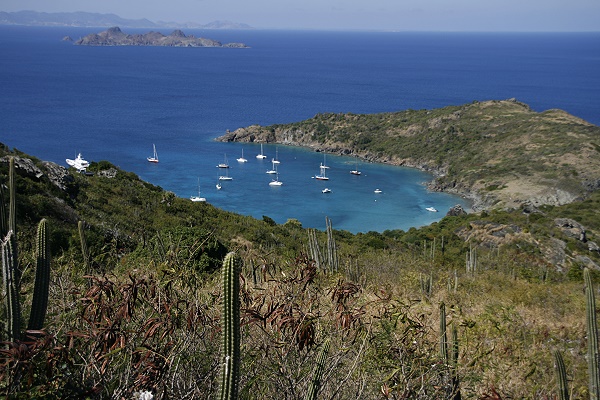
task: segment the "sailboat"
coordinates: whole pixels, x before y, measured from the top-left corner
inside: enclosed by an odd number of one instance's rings
[[[266,173],[274,173],[276,174],[276,178],[269,183],[270,186],[280,186],[283,184],[280,180],[279,182],[279,177],[278,173],[277,164],[273,163],[273,171],[269,171]]]
[[[315,176],[315,179],[322,180],[329,180],[329,179],[326,175],[326,171],[329,167],[325,165],[325,154],[324,156],[324,162],[320,164],[320,174]]]
[[[229,164],[228,163],[226,153],[224,157],[224,162],[217,165],[218,168],[229,168]]]
[[[255,157],[258,159],[265,159],[266,157],[266,155],[264,155],[263,150],[263,145],[261,142],[261,150],[260,154],[259,154]]]
[[[225,169],[226,173],[226,175],[224,176],[219,176],[218,180],[219,179],[221,181],[229,181],[234,179],[231,177],[229,177],[228,173],[228,169]]]
[[[277,174],[277,170],[276,165],[277,165],[273,160],[272,165],[272,169],[265,172],[268,174]]]
[[[148,161],[154,163],[158,163],[159,161],[155,145],[153,143],[153,156],[147,158]]]
[[[242,147],[242,153],[241,157],[237,159],[237,161],[242,163],[246,163],[248,160],[244,158],[243,149]]]
[[[206,198],[202,197],[200,197],[200,182],[198,177],[198,195],[196,196],[191,196],[190,198],[192,202],[205,202],[206,200]]]
[[[358,170],[358,161],[356,161],[356,165],[355,169],[350,171],[350,174],[357,175],[361,175],[361,171]]]
[[[269,184],[271,186],[282,186],[283,184],[283,182],[279,181],[278,174],[277,172],[276,179],[272,180]]]
[[[272,161],[273,164],[280,164],[280,161],[278,159],[278,151],[276,147],[276,155],[274,159]]]

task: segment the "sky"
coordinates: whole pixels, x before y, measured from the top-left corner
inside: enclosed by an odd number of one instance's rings
[[[375,0],[180,0],[159,1],[151,0],[0,0],[0,11],[9,12],[27,10],[46,12],[68,12],[81,11],[103,13],[114,13],[123,18],[136,19],[146,18],[152,21],[194,22],[203,24],[218,20],[224,20],[247,24],[260,29],[302,29],[424,31],[600,31],[600,0]]]

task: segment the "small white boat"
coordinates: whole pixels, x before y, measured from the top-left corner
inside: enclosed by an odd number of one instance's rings
[[[278,151],[276,147],[276,155],[274,159],[272,159],[272,163],[275,164],[280,164],[280,161],[278,159]]]
[[[258,159],[265,159],[266,157],[266,155],[264,155],[263,150],[263,145],[261,142],[261,150],[260,154],[259,154],[255,157]]]
[[[248,160],[244,158],[243,150],[242,148],[242,153],[241,157],[236,160],[241,163],[246,163]]]
[[[276,179],[271,181],[269,184],[269,186],[282,186],[283,184],[283,182],[279,181],[277,177]]]
[[[88,166],[89,168],[89,162],[84,159],[83,158],[80,152],[75,159],[66,159],[66,163],[70,166],[74,167],[76,169],[80,172],[85,171]]]
[[[199,177],[198,179],[198,195],[196,196],[191,196],[190,199],[193,202],[205,202],[206,200],[206,198],[200,196],[200,186]]]
[[[426,207],[426,210],[432,212],[438,212],[438,210],[436,208],[432,207]]]
[[[376,189],[375,188],[374,193],[378,194],[382,193],[382,190],[378,189]]]
[[[155,145],[153,143],[153,156],[149,157],[147,157],[148,162],[156,163],[160,162],[159,161]]]
[[[222,187],[219,181],[216,185],[216,189],[219,190],[221,190]]]
[[[320,174],[315,176],[314,178],[318,180],[329,180],[329,179],[326,175],[326,170],[330,168],[329,167],[325,165],[325,154],[324,157],[324,162],[320,164]]]
[[[322,191],[322,193],[331,193],[331,190],[328,188],[324,188]]]
[[[272,164],[272,169],[265,172],[268,174],[277,174],[277,165],[274,161]]]
[[[230,181],[234,179],[231,177],[229,177],[228,173],[229,169],[225,169],[226,174],[224,176],[222,175],[218,177],[218,180],[221,181]]]
[[[358,162],[356,162],[356,164],[355,169],[350,171],[350,174],[355,175],[361,175],[361,171],[358,170]]]
[[[224,157],[224,162],[217,165],[218,168],[229,168],[229,166],[226,155]]]

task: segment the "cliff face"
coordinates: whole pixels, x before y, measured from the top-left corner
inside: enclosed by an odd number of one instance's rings
[[[263,127],[255,125],[229,132],[216,140],[225,141],[277,143],[307,147],[319,151],[356,156],[368,161],[413,167],[432,173],[435,178],[428,186],[431,190],[455,193],[473,199],[476,208],[516,208],[524,206],[561,205],[575,201],[600,188],[600,128],[560,110],[550,110],[540,113],[533,111],[525,104],[513,100],[481,102],[439,109],[365,115],[347,114],[320,114],[308,120],[295,123]]]
[[[126,34],[118,27],[112,27],[105,31],[95,34],[90,34],[76,41],[74,44],[78,45],[99,46],[160,46],[183,47],[218,47],[241,48],[248,47],[242,43],[232,43],[224,44],[215,40],[203,38],[197,38],[192,35],[187,36],[180,30],[176,30],[167,36],[159,32],[150,32],[143,34],[134,34],[132,35]]]

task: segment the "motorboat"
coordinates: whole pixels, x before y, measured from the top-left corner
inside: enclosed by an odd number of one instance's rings
[[[382,190],[378,189],[376,189],[375,188],[374,193],[378,194],[382,193]]]
[[[328,188],[324,188],[322,191],[322,193],[331,193],[331,190]]]
[[[426,207],[426,210],[432,212],[438,212],[438,210],[436,208],[432,207]]]
[[[85,172],[86,168],[89,167],[90,163],[84,159],[83,158],[80,152],[75,159],[66,159],[66,163],[70,166],[74,167],[76,169],[80,172]]]

